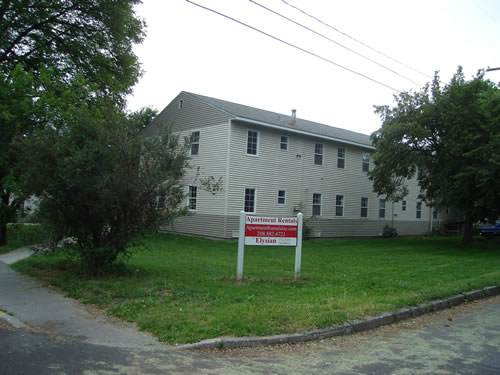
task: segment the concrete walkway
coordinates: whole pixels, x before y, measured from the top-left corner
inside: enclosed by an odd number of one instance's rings
[[[55,335],[72,336],[77,337],[88,343],[127,348],[166,348],[166,345],[161,344],[149,334],[138,332],[135,326],[109,317],[98,311],[92,311],[87,307],[71,299],[64,297],[60,292],[42,286],[39,282],[28,276],[20,274],[10,269],[8,265],[31,255],[33,251],[28,248],[22,248],[0,256],[0,308],[4,313],[0,313],[0,319],[5,321],[17,328],[23,328],[27,326],[35,330]]]

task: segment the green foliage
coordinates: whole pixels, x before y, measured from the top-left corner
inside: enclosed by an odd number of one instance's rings
[[[111,107],[100,111],[82,106],[78,109],[78,116],[68,111],[63,127],[38,129],[35,136],[20,140],[16,145],[19,150],[20,159],[18,163],[24,170],[23,183],[40,198],[40,219],[55,232],[58,238],[71,237],[76,240],[75,249],[79,257],[91,270],[98,273],[123,255],[127,255],[127,246],[131,240],[144,231],[156,230],[159,223],[169,223],[184,210],[179,208],[184,195],[180,181],[187,166],[187,145],[179,146],[178,137],[167,132],[156,138],[144,138],[139,135],[138,130],[143,124],[138,122],[138,115],[127,116]]]
[[[9,239],[9,244],[3,247],[0,247],[0,254],[6,253],[15,249],[26,246],[37,244],[47,243],[50,239],[50,235],[46,228],[40,225],[22,224],[9,224],[7,228]]]
[[[466,248],[459,244],[459,237],[442,237],[394,238],[389,241],[377,238],[349,239],[321,239],[303,242],[302,281],[294,281],[294,247],[249,247],[245,252],[244,283],[236,282],[236,264],[237,242],[195,238],[157,233],[146,238],[142,243],[148,250],[134,249],[133,255],[122,268],[96,278],[80,273],[61,255],[31,257],[14,266],[66,291],[70,297],[98,305],[110,313],[125,320],[136,322],[141,329],[151,332],[163,341],[173,344],[193,342],[216,337],[268,335],[295,332],[330,326],[442,298],[491,285],[498,285],[500,281],[500,249],[496,240],[489,241],[479,238]]]
[[[426,85],[420,92],[410,93],[405,92],[395,96],[396,104],[393,108],[386,106],[377,106],[375,112],[379,114],[383,122],[382,128],[372,134],[372,139],[376,147],[374,158],[375,169],[369,175],[374,181],[374,190],[381,195],[391,196],[405,186],[401,178],[408,179],[414,177],[418,168],[420,172],[417,177],[422,190],[421,198],[433,206],[446,206],[458,208],[465,215],[466,227],[463,240],[470,241],[472,237],[472,223],[479,220],[495,221],[500,215],[500,153],[500,91],[497,85],[484,79],[483,72],[479,72],[472,80],[466,81],[460,67],[449,83],[442,88],[437,73],[431,85]]]
[[[7,244],[6,223],[12,220],[19,206],[32,192],[20,183],[23,171],[17,166],[18,156],[11,146],[14,138],[35,136],[34,130],[47,127],[58,127],[61,121],[66,120],[70,112],[76,113],[75,109],[83,103],[94,106],[105,101],[123,108],[126,96],[137,81],[141,72],[137,58],[132,50],[132,44],[141,42],[144,36],[144,23],[136,17],[133,8],[140,0],[19,0],[15,1],[3,1],[0,6],[1,25],[0,36],[0,231],[0,246]]]
[[[382,237],[386,238],[397,237],[398,235],[396,228],[393,227],[388,225],[385,225],[383,229],[382,236]]]

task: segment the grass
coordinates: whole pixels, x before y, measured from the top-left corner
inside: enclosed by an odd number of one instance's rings
[[[47,233],[42,226],[38,225],[22,224],[7,224],[7,236],[8,242],[7,246],[0,247],[0,254],[4,254],[18,248],[31,245],[36,244],[47,242],[49,238]]]
[[[498,240],[489,241],[477,238],[469,247],[460,246],[458,238],[329,239],[303,242],[302,281],[294,282],[294,247],[245,247],[244,283],[235,281],[237,249],[237,241],[218,241],[155,233],[145,240],[146,249],[136,248],[134,254],[124,266],[103,277],[91,278],[78,271],[69,259],[60,254],[33,257],[16,264],[15,268],[44,280],[65,290],[69,296],[99,306],[115,316],[137,323],[141,329],[151,332],[161,340],[170,343],[188,343],[214,337],[268,335],[300,331],[329,326],[351,320],[416,304],[486,286],[500,284],[500,245]]]

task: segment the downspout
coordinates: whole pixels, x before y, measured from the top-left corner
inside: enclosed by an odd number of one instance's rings
[[[232,121],[230,118],[228,121],[227,150],[226,165],[225,191],[224,214],[224,236],[226,239],[227,233],[227,227],[228,207],[229,187],[230,165],[230,161],[231,139]],[[232,233],[229,237],[230,238],[232,237]]]

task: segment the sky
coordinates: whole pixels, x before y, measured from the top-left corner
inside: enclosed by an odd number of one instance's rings
[[[401,91],[418,90],[438,71],[442,82],[447,84],[460,64],[469,80],[480,69],[500,67],[500,1],[494,0],[363,0],[253,0],[191,0],[196,3],[229,16],[254,28],[250,28],[184,0],[144,0],[135,13],[147,23],[147,35],[143,43],[134,47],[144,72],[128,101],[128,109],[133,111],[148,105],[162,111],[182,90],[285,114],[291,114],[292,109],[297,109],[297,117],[370,135],[382,125],[373,105],[394,105],[394,95]],[[495,82],[500,82],[500,70],[486,73],[486,77]],[[291,22],[261,7],[266,7],[296,22]],[[302,12],[323,21],[318,22]],[[274,38],[265,35],[255,29],[266,33]]]

